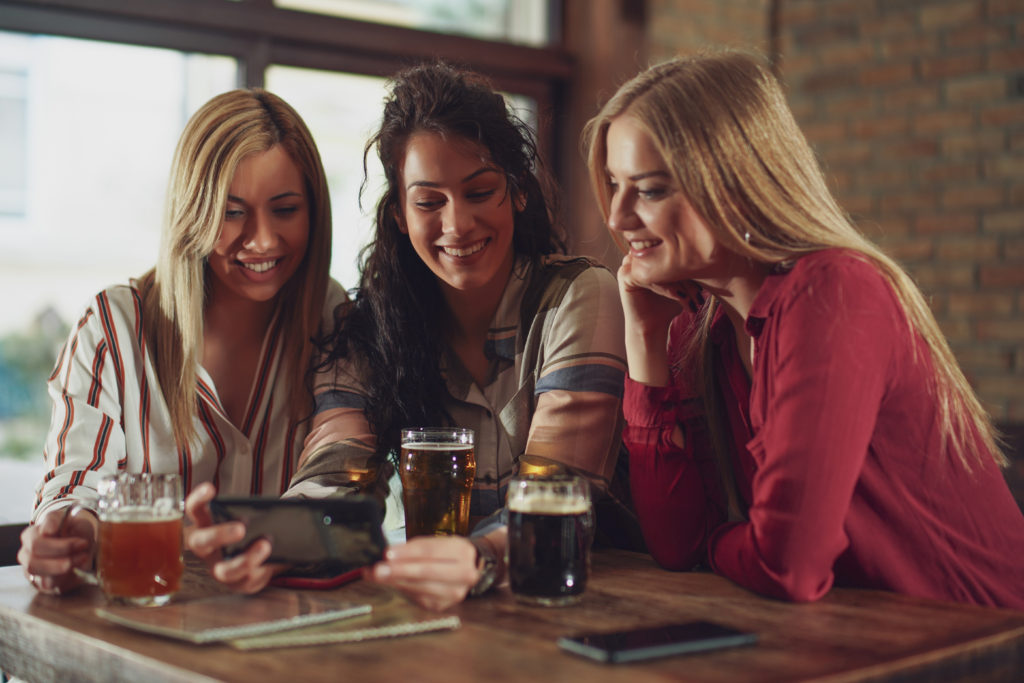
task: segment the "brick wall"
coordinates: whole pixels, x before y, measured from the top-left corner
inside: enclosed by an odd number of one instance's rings
[[[860,227],[906,267],[928,296],[938,320],[970,381],[993,416],[1003,422],[1024,423],[1024,0],[676,0],[649,0],[647,37],[653,62],[709,44],[751,47],[765,52],[777,45],[780,71],[796,116],[819,155],[836,196]]]

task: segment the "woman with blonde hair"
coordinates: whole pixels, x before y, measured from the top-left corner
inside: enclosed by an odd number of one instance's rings
[[[235,495],[278,495],[286,490],[297,465],[312,408],[312,393],[305,379],[313,351],[310,341],[345,294],[329,277],[331,217],[325,174],[315,143],[298,113],[276,95],[254,89],[229,91],[210,100],[190,118],[179,141],[171,171],[159,258],[156,267],[137,280],[99,292],[71,332],[48,383],[54,409],[45,447],[47,473],[38,487],[32,525],[23,533],[19,562],[40,591],[59,593],[77,584],[72,568],[90,563],[97,522],[91,510],[100,478],[114,472],[180,472],[196,528],[190,529],[189,546],[214,564],[220,559],[219,546],[241,538],[241,525],[210,526],[205,504],[217,490]],[[215,577],[244,591],[270,548],[261,543],[216,569]],[[60,524],[66,506],[78,503],[85,511]]]
[[[789,600],[817,600],[834,585],[868,587],[977,604],[1024,607],[1024,519],[998,468],[1003,462],[990,421],[961,372],[921,293],[901,268],[855,229],[831,196],[812,151],[795,122],[777,80],[753,56],[732,52],[675,60],[650,68],[624,85],[589,124],[585,136],[592,181],[610,230],[626,250],[617,278],[625,314],[628,375],[624,399],[633,497],[650,552],[667,569],[689,569],[703,563],[752,591]]]

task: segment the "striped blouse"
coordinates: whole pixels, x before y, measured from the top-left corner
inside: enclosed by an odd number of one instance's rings
[[[298,425],[291,420],[286,399],[293,379],[281,370],[281,335],[272,324],[264,339],[244,421],[239,429],[227,418],[210,375],[198,364],[198,410],[194,420],[197,437],[189,447],[179,448],[175,445],[169,408],[163,397],[143,329],[141,296],[134,283],[109,287],[95,297],[69,335],[47,385],[52,401],[51,421],[44,448],[45,474],[37,488],[33,520],[50,508],[70,500],[92,506],[100,477],[117,471],[181,473],[186,494],[201,482],[212,481],[221,493],[239,495],[279,495],[289,486],[309,423]],[[340,285],[331,281],[325,306],[325,323],[346,296]]]
[[[621,446],[621,401],[625,371],[623,318],[615,278],[608,270],[584,258],[549,257],[541,268],[532,268],[522,261],[514,269],[490,326],[485,353],[490,362],[490,383],[480,387],[452,352],[440,361],[450,395],[443,399],[455,425],[475,429],[476,478],[471,503],[471,517],[478,520],[502,507],[506,487],[523,453],[555,460],[585,473],[599,489],[608,487]],[[364,400],[360,373],[352,364],[342,364],[321,374],[316,383],[316,412],[293,490],[315,496],[321,485],[331,490],[340,485],[386,498],[391,467],[374,456],[376,440],[363,412]]]

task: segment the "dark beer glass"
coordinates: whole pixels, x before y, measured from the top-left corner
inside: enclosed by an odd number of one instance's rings
[[[474,433],[472,429],[456,428],[408,428],[402,430],[399,475],[402,483],[407,537],[438,535],[468,535],[470,501],[475,475]]]
[[[517,599],[528,604],[558,606],[573,604],[579,601],[585,589],[589,571],[589,554],[593,533],[593,517],[588,484],[582,477],[566,474],[524,475],[514,478],[509,486],[507,498],[508,520],[508,567],[510,588]]]

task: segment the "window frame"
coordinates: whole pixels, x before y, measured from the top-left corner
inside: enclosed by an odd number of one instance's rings
[[[50,35],[224,55],[239,60],[239,87],[263,87],[265,70],[271,64],[385,77],[420,61],[438,58],[486,74],[499,90],[528,96],[536,100],[538,115],[538,145],[545,160],[559,177],[558,141],[565,119],[562,102],[575,74],[575,61],[562,45],[563,0],[550,0],[550,23],[554,44],[549,47],[534,47],[406,28],[279,8],[270,0],[162,0],[158,2],[125,2],[121,0],[0,0],[0,30]]]

